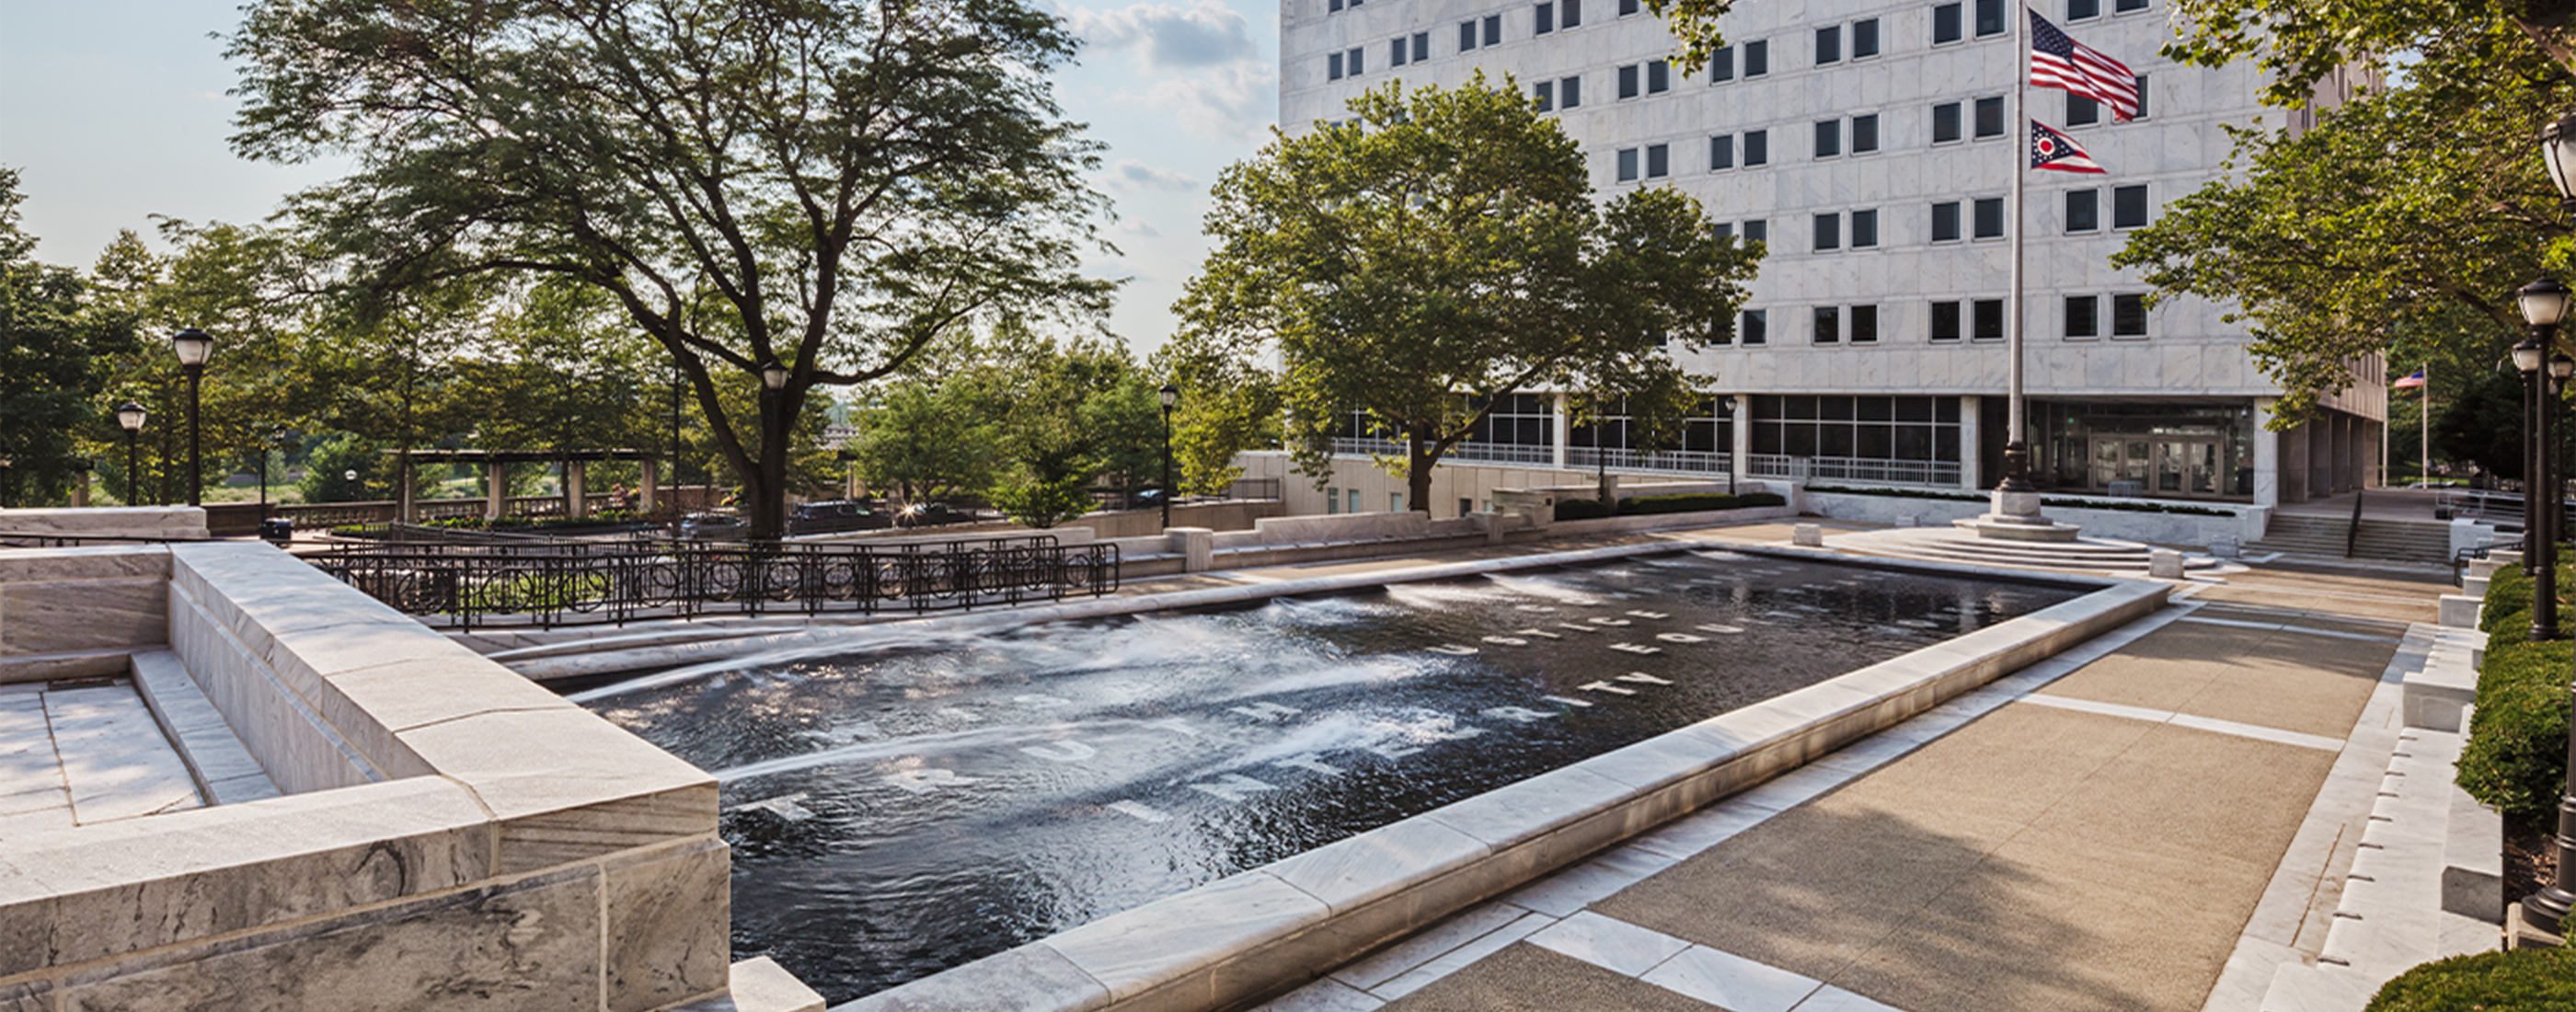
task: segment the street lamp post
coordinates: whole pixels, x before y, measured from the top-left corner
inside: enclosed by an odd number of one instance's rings
[[[761,394],[762,450],[757,462],[762,474],[761,493],[754,504],[755,515],[752,529],[757,539],[774,540],[783,535],[785,526],[785,420],[780,398],[791,377],[790,369],[773,359],[762,363],[758,369],[763,389]],[[773,453],[770,444],[773,432],[778,434],[780,445]]]
[[[200,505],[201,491],[201,445],[199,415],[199,391],[203,372],[213,346],[213,339],[203,331],[191,326],[176,333],[170,339],[188,385],[189,468],[188,472],[187,503],[192,506]]]
[[[1179,392],[1176,386],[1167,383],[1159,388],[1158,393],[1162,418],[1162,501],[1161,526],[1167,530],[1170,525],[1170,513],[1173,494],[1171,471],[1172,460],[1171,449],[1171,414],[1177,402]]]
[[[2568,306],[2570,290],[2554,281],[2544,280],[2523,287],[2516,296],[2533,336],[2515,349],[2516,366],[2532,377],[2543,424],[2556,415],[2544,375],[2562,377],[2576,371],[2576,362],[2562,368],[2563,355],[2543,364],[2538,350],[2550,344]],[[2576,891],[2571,891],[2571,880],[2576,880],[2576,726],[2570,726],[2568,782],[2560,800],[2554,846],[2558,871],[2551,885],[2521,902],[2525,920],[2545,930],[2558,931],[2576,903]],[[2554,546],[2557,523],[2562,522],[2563,498],[2550,495],[2548,536],[2532,539],[2542,567],[2535,573],[2533,637],[2540,639],[2545,614],[2554,630]],[[2552,177],[2561,182],[2563,194],[2570,179],[2562,170],[2576,170],[2576,159],[2563,159],[2559,145],[2576,137],[2563,137],[2562,126],[2576,132],[2574,117],[2552,125],[2544,134]],[[2543,449],[2544,487],[2555,492],[2554,449]],[[2571,683],[2571,694],[2576,694],[2576,683]],[[2525,346],[2537,346],[2528,355]]]
[[[2576,721],[2570,721],[2567,778],[2559,804],[2554,846],[2556,873],[2552,885],[2523,900],[2522,909],[2525,921],[2544,930],[2564,932],[2566,918],[2576,907]],[[2545,126],[2541,136],[2543,155],[2548,174],[2561,197],[2562,210],[2576,212],[2576,114],[2569,114]],[[2565,289],[2561,288],[2554,310],[2563,314],[2566,307]],[[2571,709],[2576,711],[2576,681],[2570,681]],[[2539,323],[2528,315],[2532,306],[2525,304],[2526,319]]]
[[[148,416],[146,409],[138,403],[130,400],[116,408],[116,417],[120,428],[124,431],[127,451],[125,506],[137,506],[136,493],[138,476],[137,437]]]
[[[2524,435],[2526,447],[2526,564],[2535,585],[2529,635],[2537,642],[2555,638],[2556,631],[2554,579],[2554,541],[2550,533],[2544,494],[2549,485],[2548,416],[2545,405],[2547,380],[2545,346],[2539,341],[2548,328],[2534,323],[2531,336],[2513,348],[2512,361],[2524,380],[2528,420]]]
[[[2553,353],[2547,363],[2546,395],[2542,400],[2542,409],[2546,416],[2547,439],[2543,450],[2548,456],[2545,478],[2549,505],[2546,530],[2554,554],[2556,545],[2565,541],[2565,489],[2567,478],[2567,464],[2564,449],[2568,434],[2563,399],[2566,382],[2576,371],[2576,360],[2562,353]]]

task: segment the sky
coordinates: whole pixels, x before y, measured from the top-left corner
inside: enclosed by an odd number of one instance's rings
[[[237,4],[205,0],[0,0],[0,164],[21,171],[22,226],[42,240],[35,255],[52,263],[87,267],[121,229],[152,236],[154,215],[193,221],[253,222],[266,218],[288,193],[338,176],[344,163],[281,165],[237,160],[226,146],[236,101],[225,94],[237,81],[218,37],[236,26]],[[1106,146],[1095,187],[1113,200],[1118,220],[1103,231],[1120,254],[1094,254],[1085,271],[1126,281],[1107,325],[1141,357],[1160,345],[1174,327],[1169,308],[1209,248],[1199,229],[1208,185],[1224,166],[1256,153],[1276,119],[1277,8],[1248,0],[1184,0],[1132,3],[1033,0],[1059,13],[1086,42],[1078,63],[1056,75],[1063,112]]]

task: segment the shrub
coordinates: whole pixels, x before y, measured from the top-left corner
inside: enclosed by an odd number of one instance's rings
[[[1611,510],[1607,508],[1598,500],[1584,499],[1563,499],[1556,504],[1553,517],[1558,520],[1580,520],[1606,517],[1611,515]]]
[[[2576,948],[2533,948],[2471,954],[2421,964],[2388,981],[2363,1012],[2502,1012],[2506,1010],[2557,1010],[2565,1012],[2576,1009]]]
[[[1766,492],[1737,495],[1713,494],[1689,494],[1630,497],[1620,501],[1618,512],[1623,515],[1645,515],[1732,509],[1749,507],[1786,505],[1784,497]]]
[[[2479,626],[2490,634],[2485,661],[2479,677],[2475,711],[2457,768],[2456,782],[2474,798],[2515,820],[2540,823],[2553,813],[2565,782],[2571,672],[2576,672],[2576,644],[2564,639],[2536,644],[2528,640],[2533,582],[2516,570],[2501,570],[2491,577]]]

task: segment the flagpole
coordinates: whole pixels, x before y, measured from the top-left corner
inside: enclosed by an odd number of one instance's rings
[[[2009,239],[2011,253],[2005,323],[2008,345],[2008,416],[2003,479],[1997,487],[2000,492],[2031,492],[2035,487],[2029,479],[2029,448],[2027,444],[2024,363],[2025,298],[2024,231],[2025,179],[2032,135],[2026,108],[2026,90],[2030,73],[2029,11],[2014,19],[2010,37],[2017,51],[2010,113],[2011,138],[2020,143],[2008,145],[2013,159],[2009,201],[2012,211]]]
[[[2420,481],[2426,487],[2430,488],[2429,473],[2430,460],[2429,453],[2429,438],[2431,398],[2433,388],[2429,360],[2423,367],[2425,379],[2419,401]]]

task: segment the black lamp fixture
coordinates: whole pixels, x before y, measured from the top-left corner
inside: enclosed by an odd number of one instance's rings
[[[1161,526],[1168,530],[1173,492],[1171,472],[1172,467],[1171,440],[1171,414],[1177,403],[1179,392],[1177,386],[1166,383],[1157,390],[1162,416],[1163,442],[1162,465]]]
[[[782,391],[791,375],[788,368],[774,360],[763,362],[758,368],[764,388],[770,391]]]
[[[2516,299],[2531,329],[2528,338],[2514,348],[2515,363],[2531,380],[2537,446],[2544,448],[2554,445],[2548,435],[2557,411],[2544,376],[2567,377],[2576,367],[2565,355],[2548,355],[2546,349],[2554,344],[2554,332],[2569,307],[2570,290],[2552,279],[2541,279],[2518,290]],[[2576,910],[2576,825],[2576,725],[2571,725],[2569,736],[2569,771],[2560,802],[2553,845],[2558,871],[2551,885],[2521,901],[2523,918],[2533,926],[2552,932],[2562,931],[2571,910]],[[2556,454],[2543,449],[2533,454],[2541,481],[2525,499],[2536,506],[2546,497],[2548,505],[2532,514],[2539,523],[2527,523],[2527,563],[2537,554],[2539,563],[2533,571],[2534,638],[2538,640],[2545,619],[2555,633],[2555,528],[2563,518],[2563,497],[2542,492],[2560,487],[2553,473]],[[2552,123],[2543,133],[2543,152],[2553,181],[2563,197],[2562,206],[2576,211],[2576,140],[2576,115]]]
[[[125,505],[130,506],[136,505],[137,467],[136,441],[138,433],[146,424],[148,413],[144,406],[130,400],[115,409],[117,422],[125,434],[127,454]]]
[[[2545,126],[2541,133],[2541,148],[2548,175],[2561,196],[2563,210],[2576,211],[2576,113],[2571,113]]]
[[[187,503],[192,506],[200,505],[201,475],[201,443],[199,417],[199,391],[202,375],[215,343],[209,334],[191,326],[172,335],[171,344],[188,383],[189,466],[187,488]]]

